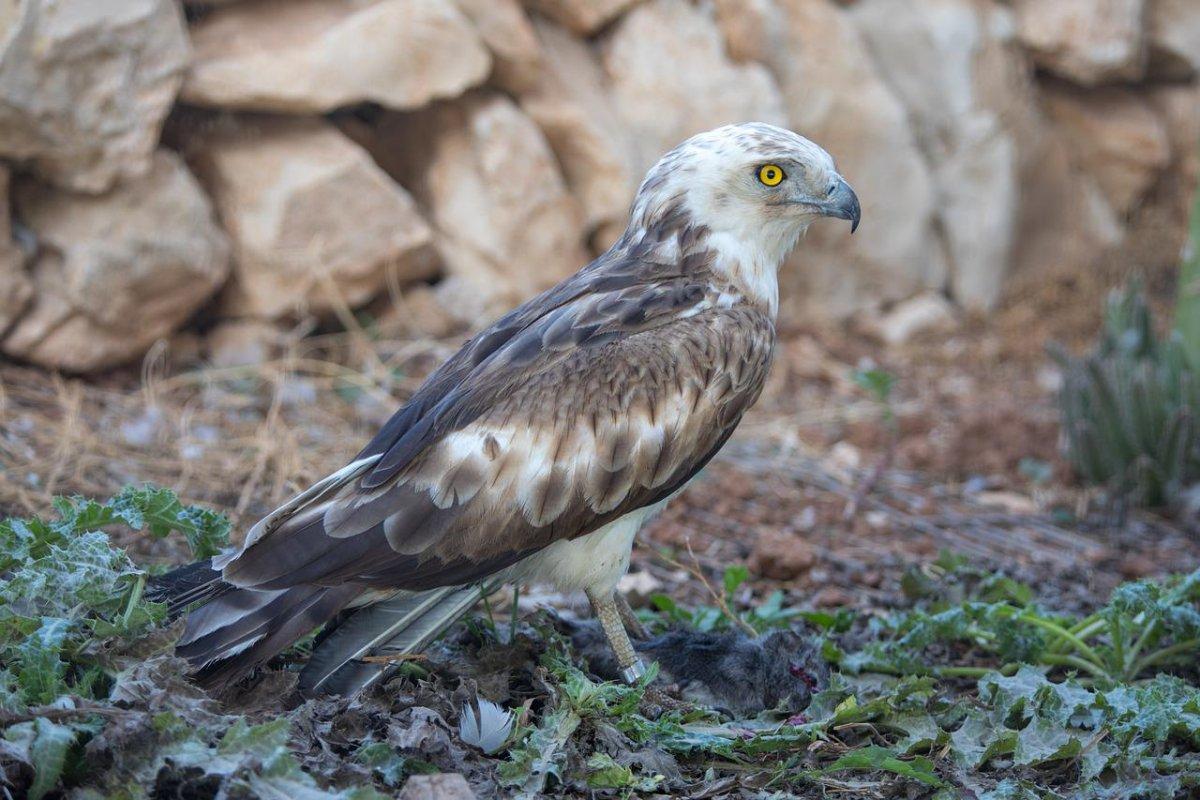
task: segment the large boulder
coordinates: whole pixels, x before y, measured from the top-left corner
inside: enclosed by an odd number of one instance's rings
[[[1039,66],[1062,77],[1086,86],[1133,81],[1143,77],[1146,64],[1145,30],[1146,0],[1015,0],[1018,35]]]
[[[3,353],[52,368],[78,372],[99,370],[139,358],[157,340],[171,333],[203,305],[229,274],[229,245],[215,220],[207,197],[176,155],[159,150],[145,175],[122,183],[100,196],[73,194],[28,179],[17,183],[14,190],[15,215],[36,237],[37,251],[30,267],[36,289],[32,304],[0,342]]]
[[[757,61],[776,71],[789,56],[783,37],[783,14],[776,0],[714,0],[714,13],[729,55],[736,61]]]
[[[454,3],[435,0],[249,0],[216,9],[191,28],[195,57],[181,94],[184,100],[195,105],[282,112],[325,112],[340,106],[369,101],[400,110],[419,107],[434,99],[452,97],[487,79],[492,59],[476,31]]]
[[[724,124],[754,120],[783,125],[787,120],[780,92],[766,69],[758,64],[737,64],[728,57],[720,31],[712,15],[683,0],[653,0],[636,7],[619,20],[602,44],[603,61],[617,115],[629,132],[634,146],[635,172],[640,175],[668,150],[692,134]]]
[[[577,35],[590,36],[640,0],[523,0],[530,8],[563,25]]]
[[[1099,195],[1118,218],[1127,215],[1152,186],[1171,158],[1170,142],[1165,122],[1147,97],[1133,90],[1111,87],[1083,92],[1070,84],[1052,83],[1044,86],[1044,101],[1050,117],[1061,134],[1070,142],[1075,165],[1095,182]]]
[[[141,176],[149,169],[162,124],[177,94],[188,59],[188,42],[181,12],[174,0],[59,0],[23,0],[5,3],[0,11],[0,156],[26,162],[44,178],[62,188],[95,193],[105,191],[119,179]]]
[[[456,0],[458,6],[469,19],[492,54],[493,62],[492,82],[506,91],[517,93],[536,85],[542,67],[537,38],[530,20],[517,0]]]
[[[548,21],[539,21],[536,26],[543,55],[544,67],[535,86],[520,96],[521,107],[540,127],[558,158],[569,186],[582,205],[589,231],[598,231],[597,249],[604,249],[624,227],[632,198],[640,178],[635,168],[632,144],[605,88],[603,70],[592,49],[561,27]]]
[[[25,270],[26,256],[24,251],[13,239],[8,200],[10,177],[8,169],[0,165],[0,286],[4,287],[0,294],[0,338],[25,308],[33,294],[33,286]]]
[[[795,56],[780,77],[792,128],[822,144],[836,159],[840,173],[855,187],[863,206],[863,222],[853,238],[844,226],[818,221],[782,269],[782,305],[791,314],[842,316],[885,301],[898,300],[927,288],[942,289],[949,279],[944,250],[936,231],[938,206],[935,183],[910,125],[907,110],[876,69],[869,48],[846,11],[823,0],[783,0],[786,46]]]
[[[436,104],[413,114],[386,114],[373,128],[355,131],[381,165],[412,191],[434,227],[437,246],[447,277],[438,287],[449,307],[467,324],[480,325],[494,315],[547,288],[579,269],[587,260],[582,212],[566,186],[551,148],[535,123],[505,96],[479,92],[453,102]]]
[[[189,157],[212,196],[220,218],[232,240],[234,251],[233,275],[220,300],[219,311],[223,316],[273,318],[309,311],[320,314],[365,303],[390,284],[396,286],[433,276],[437,267],[430,248],[431,232],[409,195],[375,164],[364,150],[323,119],[250,118],[230,127],[223,127],[193,143]]]
[[[946,238],[953,297],[965,305],[988,308],[997,302],[1012,256],[1019,197],[1019,131],[1013,129],[1014,121],[1033,113],[1035,99],[1019,53],[1013,44],[1011,12],[986,0],[866,0],[852,7],[854,20],[866,37],[884,79],[906,107],[919,145],[930,164],[937,189],[938,211]]]
[[[1200,70],[1200,5],[1194,0],[1150,0],[1148,10],[1147,29],[1150,51],[1150,71],[1155,78],[1184,79],[1194,77]]]

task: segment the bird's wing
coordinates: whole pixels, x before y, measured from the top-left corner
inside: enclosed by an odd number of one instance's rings
[[[586,534],[634,509],[660,501],[681,486],[719,449],[761,389],[774,343],[773,325],[760,311],[744,306],[721,308],[706,283],[683,277],[649,282],[592,281],[587,291],[542,306],[521,324],[511,315],[473,340],[431,380],[437,391],[417,394],[353,464],[255,527],[243,550],[222,562],[225,581],[247,588],[276,589],[302,584],[336,585],[348,582],[370,587],[417,589],[466,583],[501,570],[554,541]]]

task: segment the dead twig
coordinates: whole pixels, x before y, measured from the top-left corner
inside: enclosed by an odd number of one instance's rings
[[[657,555],[670,565],[687,572],[700,581],[705,589],[725,616],[748,635],[754,637],[758,636],[758,631],[734,612],[728,602],[727,596],[723,588],[718,592],[704,574],[699,562],[692,548],[689,535],[686,541],[687,549],[693,565],[686,565],[660,552]]]

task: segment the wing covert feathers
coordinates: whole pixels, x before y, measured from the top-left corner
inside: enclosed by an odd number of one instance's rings
[[[212,560],[214,574],[198,573],[183,599],[211,602],[193,613],[181,651],[212,675],[226,677],[261,661],[365,594],[379,592],[421,592],[482,582],[557,540],[577,538],[676,492],[719,450],[761,390],[771,361],[775,334],[772,316],[717,279],[697,252],[674,264],[655,263],[633,248],[609,254],[478,334],[431,376],[350,464],[303,491],[252,527],[241,549]],[[454,619],[477,589],[454,589],[385,607],[326,640],[333,642],[313,666],[314,685],[359,685],[366,677],[358,658],[386,635],[398,636],[396,647],[410,647]],[[668,226],[656,233],[683,235]]]
[[[771,355],[774,331],[768,320],[751,309],[705,310],[681,318],[677,314],[656,327],[626,334],[597,347],[575,347],[539,357],[525,367],[512,367],[475,386],[457,389],[459,404],[443,410],[442,430],[385,483],[367,488],[365,481],[394,451],[364,457],[302,494],[254,527],[243,551],[219,561],[225,580],[239,587],[274,591],[301,583],[335,586],[349,581],[376,590],[415,590],[477,581],[556,540],[584,535],[635,509],[658,502],[691,477],[725,439],[761,390]]]

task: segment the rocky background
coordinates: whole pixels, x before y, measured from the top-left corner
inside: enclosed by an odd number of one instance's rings
[[[0,352],[15,360],[73,372],[96,372],[141,359],[158,340],[192,336],[211,360],[253,361],[305,319],[353,326],[367,314],[432,336],[475,325],[576,270],[619,235],[637,180],[661,153],[695,131],[750,118],[790,126],[830,149],[864,203],[864,225],[853,239],[840,227],[816,225],[784,271],[784,324],[816,318],[885,317],[895,338],[937,317],[994,307],[1014,284],[1064,270],[1084,273],[1136,235],[1149,236],[1176,253],[1183,240],[1200,139],[1200,4],[1192,0],[215,0],[21,0],[0,4],[0,215]]]

